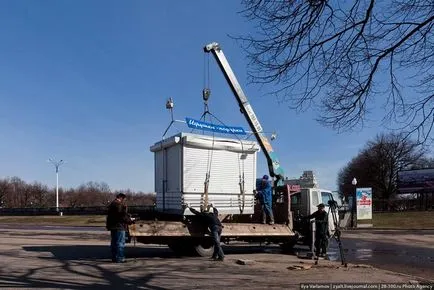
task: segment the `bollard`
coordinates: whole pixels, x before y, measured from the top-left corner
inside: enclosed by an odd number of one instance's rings
[[[313,220],[311,221],[312,235],[311,233],[312,238],[312,242],[311,246],[312,252],[312,258],[316,260],[317,260],[317,257],[315,255],[315,239],[316,227],[315,220]]]

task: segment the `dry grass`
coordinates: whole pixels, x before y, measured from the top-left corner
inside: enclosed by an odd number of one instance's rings
[[[54,225],[77,226],[105,226],[105,216],[97,216],[92,216],[0,216],[0,223],[5,224],[24,224],[47,225]]]
[[[400,212],[374,213],[372,222],[375,228],[406,229],[434,229],[434,211],[423,211],[419,212]],[[17,224],[15,223],[24,224],[47,225],[83,226],[105,226],[105,216],[98,216],[0,216],[0,223],[5,224]]]
[[[373,214],[373,224],[374,228],[379,228],[402,229],[434,229],[434,211],[421,211],[417,212],[398,212],[376,213]]]

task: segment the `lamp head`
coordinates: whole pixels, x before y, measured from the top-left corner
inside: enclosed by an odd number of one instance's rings
[[[355,185],[353,186],[357,185],[357,179],[354,177],[352,181],[352,185]]]

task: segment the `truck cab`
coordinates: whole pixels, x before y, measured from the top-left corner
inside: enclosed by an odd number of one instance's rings
[[[298,192],[293,193],[290,198],[291,202],[291,208],[293,219],[294,230],[301,236],[301,241],[305,244],[310,245],[312,229],[310,221],[303,218],[310,215],[316,211],[319,204],[323,203],[325,206],[325,210],[328,214],[328,218],[329,234],[332,235],[335,230],[335,224],[333,218],[333,212],[338,219],[340,218],[336,207],[331,208],[329,204],[334,201],[333,195],[331,191],[313,187],[315,188],[303,188]]]

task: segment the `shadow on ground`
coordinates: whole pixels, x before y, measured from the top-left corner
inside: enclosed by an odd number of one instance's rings
[[[48,252],[52,254],[53,258],[61,261],[76,260],[108,260],[110,257],[110,250],[109,246],[93,245],[77,245],[73,246],[67,245],[63,245],[59,246],[27,246],[22,248],[26,251],[33,252]],[[127,247],[125,251],[127,257],[144,258],[148,257],[153,258],[157,257],[162,258],[173,258],[177,256],[167,247],[154,247],[150,248],[136,247]]]
[[[54,246],[26,246],[22,249],[29,252],[47,252],[52,254],[53,258],[61,261],[74,260],[108,260],[110,257],[110,251],[109,246],[95,245],[77,245],[73,246],[69,245],[58,245]],[[141,245],[139,246],[128,246],[125,250],[126,257],[135,258],[177,258],[181,259],[190,257],[179,256],[167,247],[163,246],[159,246],[145,247]],[[282,254],[280,248],[275,246],[224,246],[223,248],[225,253],[230,255],[233,254],[240,254],[271,253]]]
[[[233,263],[213,262],[206,258],[196,257],[179,257],[167,247],[126,247],[126,256],[131,258],[124,264],[117,264],[110,261],[110,251],[108,246],[100,245],[49,245],[45,246],[23,246],[22,250],[9,253],[0,253],[0,259],[10,258],[23,260],[14,262],[26,266],[20,271],[6,273],[0,269],[0,288],[26,288],[100,289],[184,289],[201,288],[215,277],[221,283],[226,283],[224,288],[237,288],[237,285],[249,285],[254,288],[256,274],[248,268],[238,266]],[[226,254],[271,253],[268,247],[225,247]],[[208,288],[214,288],[210,284]]]

